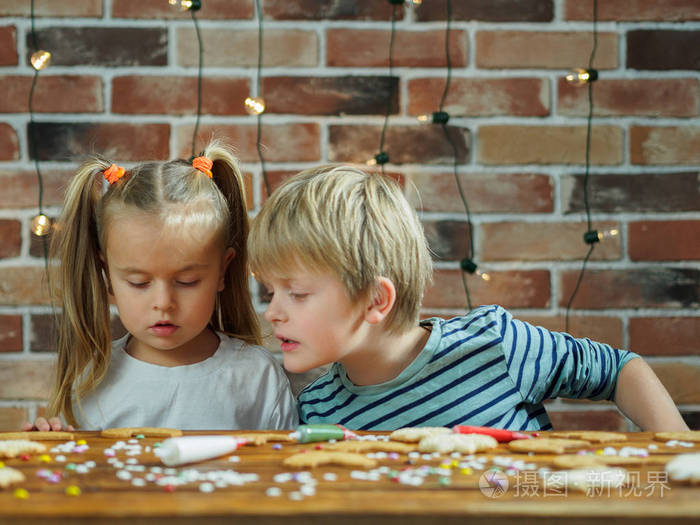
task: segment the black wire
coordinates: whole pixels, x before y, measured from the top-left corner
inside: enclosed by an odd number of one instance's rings
[[[388,79],[388,90],[387,103],[382,131],[381,133],[379,151],[381,154],[384,150],[385,137],[389,118],[392,109],[393,91],[392,87],[393,69],[393,49],[395,37],[395,29],[397,8],[398,4],[393,4],[392,9],[391,27],[389,48]],[[381,166],[382,174],[385,171],[384,164],[382,161]]]
[[[256,93],[260,98],[262,91],[261,83],[263,52],[263,16],[260,4],[260,0],[256,0],[256,13],[258,20],[258,53],[256,79]],[[269,197],[271,193],[271,188],[265,166],[265,162],[262,151],[261,139],[262,131],[262,113],[257,113],[256,140],[256,148],[261,166],[262,174],[267,196]]]
[[[585,159],[585,166],[583,186],[583,198],[587,224],[587,232],[591,232],[592,226],[588,189],[590,168],[590,145],[591,139],[592,121],[594,109],[593,96],[593,81],[587,83],[589,108],[588,106]],[[570,310],[583,278],[585,271],[586,265],[595,248],[596,243],[592,242],[588,251],[585,257],[574,289],[567,304],[565,319],[565,331],[569,332],[569,318]],[[593,67],[593,63],[597,48],[597,0],[593,0],[593,45],[588,64],[589,72]]]
[[[193,158],[196,156],[196,139],[198,131],[201,113],[202,99],[202,78],[203,56],[203,44],[196,15],[196,11],[191,9],[190,12],[194,25],[198,43],[198,67],[197,90],[197,110],[195,124],[193,132],[192,141],[191,154]]]

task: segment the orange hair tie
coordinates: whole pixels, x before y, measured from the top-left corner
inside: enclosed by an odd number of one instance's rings
[[[211,179],[213,176],[211,169],[213,165],[212,160],[204,156],[200,156],[193,159],[192,164],[194,168],[200,171],[205,174]]]
[[[123,177],[126,171],[123,167],[118,166],[115,164],[113,164],[103,172],[105,179],[110,183],[108,184],[113,184],[118,181],[122,177]]]

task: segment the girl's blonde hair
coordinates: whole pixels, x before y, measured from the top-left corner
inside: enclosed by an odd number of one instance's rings
[[[212,231],[219,232],[224,247],[232,247],[236,253],[225,273],[225,288],[219,295],[210,323],[214,329],[234,336],[253,344],[261,344],[259,322],[250,298],[246,241],[249,229],[245,189],[237,159],[229,149],[219,141],[211,141],[202,154],[213,161],[211,179],[186,160],[141,164],[127,171],[123,177],[104,190],[104,172],[112,163],[101,158],[91,158],[81,166],[67,188],[63,208],[50,248],[51,258],[59,263],[52,267],[50,283],[53,303],[61,308],[58,330],[58,353],[56,381],[48,409],[49,415],[63,415],[68,423],[76,425],[73,405],[96,387],[103,379],[110,361],[111,341],[109,298],[101,255],[106,245],[105,233],[109,221],[131,211],[145,212],[186,234],[189,224],[204,224]]]
[[[432,263],[423,229],[415,211],[393,180],[380,174],[370,174],[351,166],[326,166],[316,169],[306,170],[290,178],[273,193],[253,221],[248,242],[251,267],[257,276],[264,281],[266,275],[285,277],[295,270],[326,272],[338,278],[343,284],[349,298],[354,301],[373,296],[379,276],[391,279],[396,289],[396,303],[387,317],[386,325],[388,332],[402,332],[417,324],[424,291],[432,279]]]

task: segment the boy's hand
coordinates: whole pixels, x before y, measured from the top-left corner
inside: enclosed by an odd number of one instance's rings
[[[58,417],[54,417],[47,419],[42,417],[38,417],[33,424],[30,422],[25,422],[22,426],[22,431],[75,431],[74,427],[71,425],[64,425]]]

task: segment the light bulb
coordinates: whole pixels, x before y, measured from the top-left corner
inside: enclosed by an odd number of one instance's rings
[[[568,83],[575,85],[584,85],[593,82],[598,79],[598,74],[597,70],[593,69],[588,69],[576,68],[568,73],[565,78]]]
[[[389,156],[385,151],[381,151],[372,158],[366,161],[366,165],[370,166],[381,165],[385,164],[389,162]]]
[[[265,111],[266,107],[264,99],[261,97],[247,97],[244,102],[246,111],[251,115],[260,115]]]
[[[179,4],[181,11],[194,10],[199,10],[201,7],[201,0],[168,0],[170,5],[174,6]]]
[[[31,230],[35,235],[40,237],[48,235],[51,229],[51,220],[47,216],[43,214],[39,214],[32,219],[31,224]]]
[[[415,6],[421,5],[422,4],[422,0],[409,0],[409,3]]]
[[[35,70],[39,71],[44,69],[49,66],[51,59],[51,53],[47,51],[43,50],[39,50],[32,54],[30,58],[30,61]]]
[[[449,113],[442,111],[438,111],[431,114],[423,114],[418,116],[417,119],[420,122],[427,122],[439,124],[446,124],[449,120]]]
[[[584,233],[583,237],[585,244],[593,244],[605,239],[613,238],[619,234],[619,230],[615,228],[611,228],[606,230],[590,230]]]

